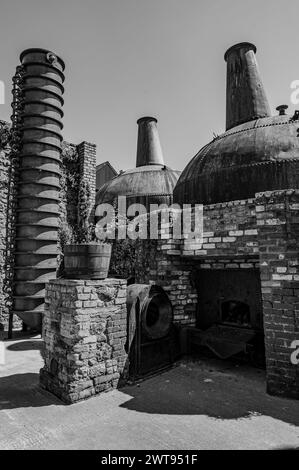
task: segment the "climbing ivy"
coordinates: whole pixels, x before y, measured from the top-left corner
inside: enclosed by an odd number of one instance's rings
[[[122,278],[124,279],[135,278],[136,252],[136,241],[128,238],[124,240],[114,240],[112,248],[112,254],[110,263],[109,276],[112,277]]]
[[[10,151],[10,147],[12,136],[11,128],[10,124],[4,121],[0,121],[0,150],[5,151]]]
[[[80,178],[79,171],[79,158],[76,146],[63,141],[62,145],[61,162],[61,171],[60,184],[61,188],[60,193],[60,205],[59,210],[60,214],[59,218],[58,241],[58,277],[63,273],[63,256],[64,246],[75,241],[77,226],[77,218],[78,198]]]

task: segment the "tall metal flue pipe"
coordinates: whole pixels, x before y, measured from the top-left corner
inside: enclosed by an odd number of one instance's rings
[[[44,49],[28,49],[21,54],[20,59],[23,71],[22,90],[23,101],[19,118],[21,141],[18,165],[16,233],[13,300],[13,311],[31,328],[40,329],[44,306],[45,284],[48,280],[56,277],[60,179],[60,158],[61,154],[63,105],[64,62],[52,52]]]
[[[267,97],[255,55],[256,51],[256,46],[247,42],[236,44],[228,49],[225,54],[225,60],[227,63],[227,86],[226,109],[226,130],[246,122],[257,119],[271,116],[271,112]]]

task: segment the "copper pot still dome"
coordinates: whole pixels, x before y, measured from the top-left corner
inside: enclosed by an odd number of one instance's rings
[[[198,152],[183,171],[174,190],[174,202],[181,203],[195,203],[210,204],[229,201],[253,198],[257,192],[294,188],[299,188],[299,159],[298,112],[292,117],[285,114],[286,106],[278,107],[279,115],[275,116],[270,116],[270,109],[256,59],[256,47],[250,43],[240,43],[228,49],[225,55],[227,67],[226,128],[226,132],[217,137]]]
[[[117,200],[118,196],[126,196],[127,200],[127,205],[137,203],[143,204],[149,210],[151,204],[172,203],[173,195],[173,189],[181,172],[173,170],[165,165],[158,132],[156,117],[141,117],[137,122],[138,126],[137,152],[136,161],[136,168],[124,171],[100,188],[96,197],[96,204],[106,203],[115,204]]]

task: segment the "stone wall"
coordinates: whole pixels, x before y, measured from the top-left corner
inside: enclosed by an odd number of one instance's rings
[[[267,370],[267,387],[269,394],[282,395],[294,398],[299,398],[299,364],[291,363],[292,345],[294,341],[299,341],[299,255],[298,251],[299,241],[299,190],[279,191],[262,193],[257,195],[257,222],[259,229],[259,249],[260,255],[264,326]]]
[[[126,364],[127,356],[125,350],[127,334],[126,295],[126,281],[118,279],[109,279],[96,281],[59,279],[48,282],[46,293],[46,307],[43,324],[43,337],[45,344],[44,358],[46,363],[40,373],[40,382],[42,387],[58,396],[67,403],[72,403],[99,393],[110,390],[118,386],[120,380],[126,376]]]

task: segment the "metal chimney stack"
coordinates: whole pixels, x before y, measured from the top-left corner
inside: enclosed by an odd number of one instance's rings
[[[153,117],[142,117],[137,121],[138,127],[137,155],[136,162],[136,167],[144,166],[149,165],[164,165],[164,161],[157,127],[157,119]]]
[[[228,49],[225,55],[225,60],[227,63],[227,87],[226,110],[226,130],[243,123],[259,118],[267,117],[271,115],[269,105],[261,78],[255,55],[256,51],[256,47],[252,43],[243,42],[235,45]]]
[[[17,187],[16,240],[14,275],[14,293],[13,311],[31,328],[40,329],[44,307],[45,283],[50,279],[56,277],[60,179],[60,162],[62,135],[63,99],[64,64],[62,60],[50,51],[42,49],[28,49],[21,54],[20,59],[23,72],[23,81],[21,85],[22,99],[22,108],[19,114],[21,142],[18,158],[19,173]]]

